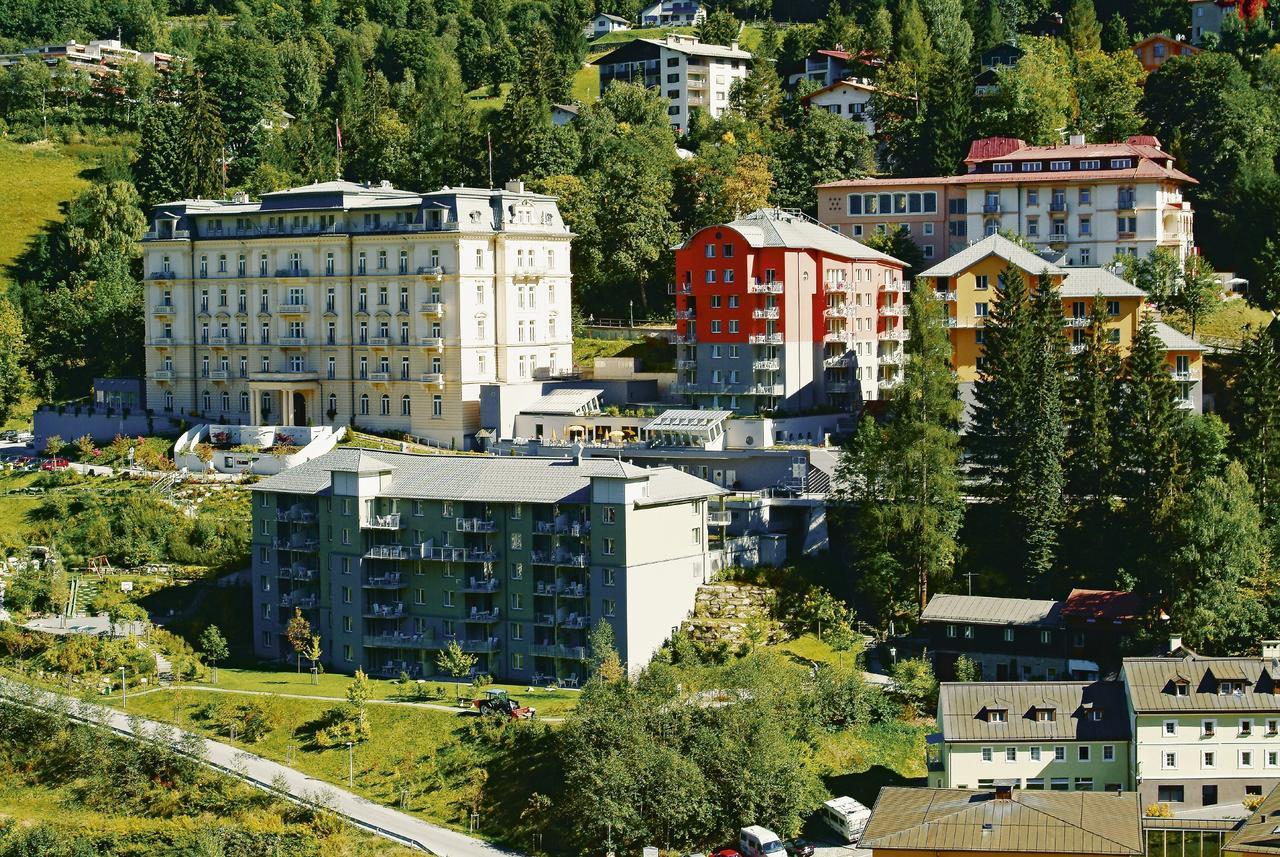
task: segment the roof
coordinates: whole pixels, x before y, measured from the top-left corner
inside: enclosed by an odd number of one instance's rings
[[[753,248],[782,247],[794,249],[816,249],[828,254],[855,260],[871,260],[906,267],[906,263],[854,240],[800,213],[782,209],[760,209],[723,225],[738,232]],[[714,229],[723,227],[712,226],[704,228]]]
[[[1036,275],[1046,271],[1051,274],[1067,274],[1066,270],[1048,262],[1037,254],[998,234],[979,240],[919,275],[925,277],[936,277],[947,278],[956,276],[990,256],[995,255],[1014,265],[1029,274]]]
[[[942,594],[934,594],[921,615],[921,621],[950,622],[1006,626],[1059,627],[1060,605],[1057,601]]]
[[[1105,297],[1123,297],[1146,298],[1145,292],[1107,269],[1098,267],[1075,268],[1067,268],[1067,274],[1060,287],[1060,295],[1065,298],[1092,297],[1100,293]]]
[[[567,103],[556,103],[551,106],[554,108],[576,116],[580,114],[580,108],[577,104]]]
[[[1223,852],[1242,852],[1272,854],[1280,854],[1280,785],[1271,790],[1263,801],[1235,832],[1228,837],[1222,846]]]
[[[611,21],[625,25],[629,23],[628,19],[612,14],[600,12],[594,18],[598,18],[602,17]]]
[[[1194,54],[1200,52],[1201,48],[1195,46],[1187,42],[1164,33],[1155,33],[1135,42],[1133,46],[1135,48],[1159,42],[1169,43],[1188,48]]]
[[[1179,650],[1176,656],[1137,658],[1124,658],[1122,666],[1122,676],[1128,686],[1132,708],[1136,713],[1247,711],[1280,713],[1280,660],[1257,657],[1210,658]],[[1218,681],[1243,681],[1245,689],[1239,694],[1219,694]],[[1189,685],[1187,696],[1176,695],[1175,684],[1179,678],[1186,680]]]
[[[519,502],[589,502],[591,479],[604,478],[647,481],[647,491],[636,505],[652,505],[724,494],[724,489],[671,467],[643,468],[610,458],[557,459],[531,456],[431,455],[379,452],[376,457],[358,448],[344,446],[254,484],[251,490],[297,494],[330,494],[333,472],[390,472],[390,482],[379,491],[379,496],[502,503]]]
[[[589,406],[605,392],[601,388],[557,388],[546,393],[522,409],[526,413],[534,413],[554,415],[583,415],[583,409]]]
[[[1073,588],[1062,606],[1062,615],[1066,618],[1093,621],[1116,622],[1130,621],[1142,619],[1148,610],[1146,598],[1137,593],[1124,591],[1098,590]]]
[[[1200,342],[1163,322],[1156,322],[1155,327],[1157,335],[1168,351],[1202,351],[1206,349]]]
[[[1123,683],[1116,681],[1078,682],[942,683],[939,690],[938,720],[945,742],[1036,741],[1128,741],[1130,734]],[[1002,701],[1001,707],[1008,711],[1007,722],[988,722],[983,714],[994,697]],[[1053,709],[1056,715],[1052,721],[1036,720],[1035,709]],[[1090,711],[1102,711],[1101,719],[1096,721],[1086,714]]]
[[[692,56],[703,56],[727,59],[737,59],[750,60],[753,56],[750,52],[729,46],[701,42],[696,37],[680,36],[662,40],[648,39],[637,39],[636,42],[641,42]]]
[[[859,848],[955,852],[967,851],[1131,855],[1144,853],[1138,793],[1030,791],[1013,790],[1009,799],[997,799],[994,793],[970,790],[887,787],[881,790],[859,844]]]
[[[680,433],[693,431],[705,432],[731,417],[733,412],[728,410],[672,409],[664,411],[642,427],[644,432],[669,432]]]
[[[810,92],[800,100],[807,101],[815,97],[835,90],[839,88],[850,88],[868,92],[874,92],[878,89],[874,85],[857,79],[849,78],[836,81],[831,84]]]

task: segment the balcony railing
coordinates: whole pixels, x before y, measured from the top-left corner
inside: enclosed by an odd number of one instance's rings
[[[957,294],[955,290],[940,291],[935,292],[939,300],[945,302],[957,302]]]
[[[754,334],[749,336],[749,344],[754,345],[782,345],[784,341],[783,334],[779,333],[769,333],[767,334]]]
[[[849,333],[846,331],[826,331],[823,335],[823,341],[827,343],[842,343],[847,341],[849,337]]]
[[[276,538],[273,544],[276,549],[294,552],[316,552],[318,549],[318,541],[309,539],[284,539]]]
[[[435,385],[443,387],[444,383],[444,374],[441,372],[427,372],[421,374],[420,379],[422,383]]]
[[[441,279],[444,273],[444,269],[439,266],[422,266],[417,269],[417,273],[420,275],[432,277],[438,280]]]
[[[212,381],[228,381],[230,373],[228,369],[211,369],[208,373],[208,378]]]
[[[591,558],[586,554],[573,554],[562,551],[531,551],[532,564],[539,565],[549,565],[584,568],[588,566]]]
[[[1180,370],[1174,369],[1169,371],[1174,380],[1184,382],[1191,382],[1200,380],[1200,372],[1196,370]]]
[[[374,515],[363,522],[362,526],[367,529],[399,530],[401,523],[401,513],[390,513],[381,515]]]
[[[161,303],[153,306],[153,314],[158,315],[173,315],[176,311],[176,307],[171,303]]]
[[[839,282],[828,283],[824,284],[824,289],[827,293],[848,294],[854,291],[853,285],[847,281],[837,281]]]
[[[387,382],[391,380],[391,373],[388,371],[373,371],[367,373],[367,380],[374,382]]]
[[[368,559],[405,560],[414,560],[423,558],[423,551],[421,546],[411,546],[395,544],[389,545],[372,545],[363,556]]]
[[[496,637],[490,637],[483,639],[475,639],[459,640],[458,642],[463,651],[471,653],[490,653],[498,651],[500,647],[500,639]]]
[[[490,533],[497,531],[496,521],[490,519],[478,518],[467,518],[459,517],[455,519],[456,531],[460,532],[483,533]]]
[[[732,520],[732,515],[730,511],[726,510],[711,510],[707,512],[707,524],[711,526],[727,526],[731,524]]]
[[[398,573],[394,573],[378,576],[369,576],[364,584],[365,588],[382,589],[398,589],[404,586],[402,575]]]
[[[393,602],[395,603],[379,604],[377,603],[371,604],[364,610],[363,615],[369,618],[401,618],[406,614],[405,605],[401,602]]]
[[[287,268],[278,269],[274,275],[278,278],[301,277],[306,277],[310,276],[309,269],[291,266]]]
[[[983,204],[982,209],[983,213],[988,214],[997,213],[1001,213],[1001,205],[999,201],[988,201]]]
[[[909,313],[909,307],[898,304],[880,306],[880,315],[888,317],[906,317]]]
[[[555,644],[531,644],[529,648],[531,654],[542,657],[549,657],[583,661],[587,660],[586,648],[581,646],[570,646]]]
[[[677,334],[677,335],[673,337],[674,344],[679,345],[695,345],[697,341],[695,336]]]
[[[433,348],[437,350],[442,350],[443,344],[443,337],[421,337],[419,340],[419,346],[427,348]]]
[[[1056,199],[1049,202],[1049,210],[1052,212],[1067,212],[1067,202],[1063,199]]]
[[[302,347],[308,345],[308,339],[304,336],[287,336],[279,338],[279,345],[282,347]]]
[[[904,341],[909,338],[909,334],[907,330],[895,327],[878,332],[878,340],[899,341]]]
[[[152,339],[152,345],[162,347],[174,345],[174,336],[158,336]]]
[[[752,366],[753,370],[758,371],[777,371],[780,367],[780,360],[773,358],[771,359],[766,359],[754,360]]]
[[[901,380],[897,378],[882,378],[878,380],[877,385],[880,390],[890,390],[897,386],[901,383]]]
[[[752,318],[759,320],[777,320],[780,315],[778,307],[762,308],[754,309],[752,313]]]
[[[479,548],[458,547],[446,545],[440,546],[427,545],[425,549],[426,559],[438,561],[487,563],[496,561],[496,555],[495,551]]]
[[[851,388],[849,382],[845,381],[831,381],[824,384],[825,388],[828,393],[835,394],[844,394],[849,393]]]
[[[175,377],[175,373],[174,370],[163,369],[161,370],[156,370],[151,373],[152,378],[157,381],[173,381]]]
[[[744,392],[748,395],[765,396],[779,396],[784,394],[784,386],[781,384],[762,384],[753,384],[746,387]]]
[[[1065,316],[1063,320],[1063,326],[1069,328],[1085,328],[1089,326],[1090,322],[1090,318],[1086,316]]]
[[[692,293],[692,283],[668,283],[668,295],[675,295],[679,294],[688,295]]]
[[[289,609],[297,608],[305,610],[316,609],[319,605],[318,595],[302,596],[290,594],[282,597],[280,601],[280,606]]]
[[[676,368],[684,370],[692,369],[696,369],[697,365],[697,360],[682,359],[676,361]]]
[[[824,317],[831,318],[843,318],[847,316],[851,308],[850,304],[843,303],[835,305],[824,307]]]
[[[279,578],[302,582],[312,582],[318,579],[319,573],[317,569],[311,568],[294,564],[296,565],[281,567],[279,574]]]
[[[302,301],[287,301],[278,305],[277,312],[280,314],[306,314],[309,310],[309,305]]]
[[[415,634],[393,633],[394,634],[369,635],[362,638],[363,645],[382,648],[438,648],[439,646],[429,635],[421,634]]]
[[[487,594],[497,592],[501,581],[496,577],[478,578],[472,577],[462,585],[463,591],[469,593],[476,593]]]
[[[688,320],[696,318],[696,311],[693,309],[686,309],[684,310],[677,310],[675,313],[675,318],[679,320]]]
[[[755,282],[748,284],[747,291],[750,294],[783,294],[784,290],[784,283],[779,281],[769,281],[767,282]]]
[[[906,282],[899,280],[893,280],[880,285],[878,290],[882,293],[905,293],[909,291]]]
[[[496,607],[486,610],[481,610],[476,608],[472,608],[471,612],[463,618],[465,622],[489,623],[498,621],[500,617],[500,609]]]
[[[850,360],[851,352],[845,352],[837,355],[831,355],[824,357],[823,364],[826,367],[835,367],[844,365]]]
[[[438,302],[425,302],[421,304],[420,311],[424,314],[435,316],[439,316],[443,314],[444,303]]]

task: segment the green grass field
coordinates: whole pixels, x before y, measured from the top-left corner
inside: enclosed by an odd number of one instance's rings
[[[88,183],[82,174],[96,163],[96,149],[81,147],[68,152],[67,147],[49,143],[19,144],[0,141],[0,184],[7,190],[0,205],[0,218],[6,226],[0,233],[0,282],[8,282],[8,268],[27,246],[32,236],[43,226],[61,218],[59,206]]]
[[[1233,299],[1219,303],[1213,312],[1199,321],[1195,335],[1208,341],[1223,340],[1237,343],[1241,341],[1247,324],[1256,331],[1269,325],[1273,317],[1270,312],[1256,307],[1242,299]],[[1168,312],[1163,315],[1168,324],[1188,334],[1192,331],[1190,321],[1182,312]]]
[[[635,357],[641,359],[645,371],[669,371],[674,364],[674,347],[664,340],[652,339],[600,339],[584,337],[575,337],[573,344],[573,356],[575,365],[585,367],[591,366],[595,357]]]
[[[30,522],[28,516],[43,501],[40,496],[8,493],[29,486],[39,477],[33,472],[8,475],[0,475],[0,549],[6,546],[20,547],[26,543],[25,533]]]

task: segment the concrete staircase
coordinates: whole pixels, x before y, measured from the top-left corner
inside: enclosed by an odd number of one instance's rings
[[[81,575],[71,579],[70,583],[71,591],[66,610],[66,618],[88,615],[89,606],[101,589],[101,584],[98,579]]]

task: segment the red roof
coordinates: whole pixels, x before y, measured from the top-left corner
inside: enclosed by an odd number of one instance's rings
[[[1154,136],[1150,135],[1134,135],[1127,138],[1127,145],[1149,147],[1159,150],[1160,146],[1158,139]]]
[[[1078,170],[1049,172],[969,173],[953,176],[908,178],[875,178],[838,180],[816,185],[815,188],[901,186],[924,185],[970,185],[1054,183],[1087,181],[1094,182],[1121,182],[1137,180],[1163,179],[1197,185],[1197,180],[1175,168],[1165,168],[1146,158],[1139,158],[1136,167],[1125,169]]]
[[[974,161],[1003,157],[1026,147],[1026,142],[1018,138],[1006,137],[990,137],[972,141],[970,149],[965,159],[966,163]]]
[[[1144,597],[1134,592],[1105,590],[1073,589],[1063,604],[1062,613],[1064,617],[1099,621],[1116,622],[1133,621],[1143,618],[1147,612],[1147,606]]]

